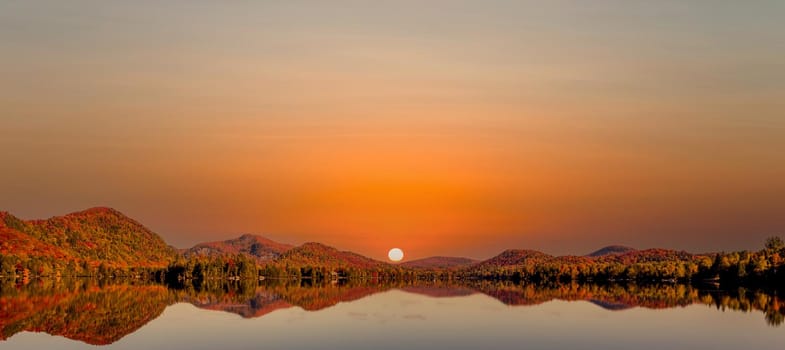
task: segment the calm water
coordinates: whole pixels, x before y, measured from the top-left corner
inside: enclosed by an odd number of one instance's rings
[[[109,349],[476,349],[697,349],[781,349],[785,341],[785,327],[781,326],[785,304],[773,294],[742,289],[730,291],[708,290],[679,285],[647,286],[572,285],[526,286],[503,283],[389,285],[352,283],[311,286],[291,282],[256,285],[218,285],[175,288],[148,284],[101,284],[91,281],[39,282],[23,286],[3,283],[0,304],[1,349],[95,349],[96,345]]]

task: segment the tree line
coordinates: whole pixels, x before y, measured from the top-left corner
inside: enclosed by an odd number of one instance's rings
[[[755,285],[768,285],[785,287],[785,244],[780,237],[767,238],[764,249],[754,252],[742,251],[716,254],[667,256],[645,255],[632,258],[616,256],[594,258],[580,257],[561,257],[545,260],[535,260],[519,264],[499,266],[476,266],[460,269],[414,269],[393,265],[370,268],[333,267],[305,264],[298,265],[275,261],[259,265],[251,258],[243,254],[214,257],[194,257],[190,259],[179,258],[168,267],[167,276],[171,279],[308,279],[321,280],[353,278],[408,281],[422,280],[502,280],[540,282],[594,282],[641,281],[658,282],[667,281],[684,283],[695,282],[715,282],[732,285],[750,284]]]
[[[638,255],[605,256],[596,258],[580,257],[559,257],[541,260],[530,260],[517,264],[496,266],[480,264],[461,269],[420,269],[406,268],[399,265],[380,265],[376,267],[328,266],[309,263],[296,263],[274,260],[262,265],[246,254],[211,256],[176,257],[166,268],[137,267],[73,260],[61,260],[54,257],[0,255],[0,277],[13,278],[58,277],[72,276],[105,278],[114,277],[127,277],[175,281],[180,280],[310,279],[315,280],[358,279],[370,279],[411,281],[416,280],[468,280],[475,279],[541,282],[546,281],[569,282],[633,281],[714,282],[732,285],[746,284],[785,287],[785,244],[780,237],[772,237],[766,240],[763,250],[753,252],[745,251],[697,255],[690,254],[659,256],[657,252]]]

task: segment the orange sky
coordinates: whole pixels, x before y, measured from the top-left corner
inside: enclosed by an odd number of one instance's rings
[[[590,6],[564,2],[495,1],[375,2],[364,1],[253,3],[226,5],[192,2],[110,4],[103,1],[0,3],[0,77],[0,208],[25,218],[49,217],[94,206],[112,206],[144,223],[178,248],[253,231],[287,243],[318,241],[381,259],[392,246],[401,247],[410,259],[432,255],[460,255],[484,259],[505,248],[533,248],[556,254],[583,254],[607,244],[686,249],[696,251],[758,248],[766,236],[785,233],[785,26],[782,2],[647,2],[597,1]]]

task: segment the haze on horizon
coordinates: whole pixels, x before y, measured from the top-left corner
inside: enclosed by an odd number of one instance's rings
[[[554,254],[584,254],[607,244],[682,249],[698,252],[760,248],[765,237],[785,234],[785,3],[781,1],[354,1],[209,2],[205,1],[25,1],[0,1],[0,208],[23,218],[44,218],[98,206],[112,206],[161,234],[171,244],[182,247],[250,232],[288,243],[318,241],[382,260],[390,247],[401,247],[408,259],[444,255],[486,258],[506,248],[531,248]]]

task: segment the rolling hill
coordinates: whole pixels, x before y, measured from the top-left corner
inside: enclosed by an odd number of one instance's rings
[[[176,257],[175,249],[166,244],[160,236],[114,209],[100,207],[42,220],[22,220],[7,213],[0,213],[0,235],[3,239],[0,245],[0,252],[9,259],[16,257],[40,257],[63,262],[86,263],[95,267],[102,263],[114,267],[164,267]]]
[[[622,246],[607,246],[586,256],[553,256],[535,250],[509,249],[489,259],[479,262],[465,258],[437,256],[393,265],[319,243],[307,243],[296,247],[249,234],[230,240],[202,243],[180,252],[165,243],[161,237],[136,221],[111,208],[100,207],[42,220],[22,220],[6,212],[0,212],[0,276],[23,278],[39,276],[141,276],[146,272],[166,273],[167,278],[242,278],[299,276],[317,279],[331,277],[392,278],[443,273],[465,277],[555,280],[643,280],[650,281],[703,279],[707,280],[752,281],[781,284],[781,268],[785,249],[767,248],[758,252],[748,252],[694,255],[687,252],[665,249],[637,250]],[[199,256],[227,256],[229,259],[188,259]]]
[[[515,266],[539,263],[553,259],[553,256],[535,250],[513,249],[508,249],[496,256],[484,261],[483,261],[474,266],[479,268],[496,267],[500,267]]]
[[[255,259],[257,263],[262,264],[277,259],[285,252],[294,247],[290,245],[276,242],[257,235],[246,234],[235,239],[231,239],[223,241],[200,243],[191,248],[181,252],[187,258],[194,256],[218,256],[240,254],[245,254]]]
[[[316,266],[330,268],[346,268],[369,269],[390,267],[389,264],[366,257],[352,252],[344,251],[340,251],[337,249],[320,243],[310,242],[291,249],[283,253],[275,262],[279,264],[294,266]]]
[[[30,257],[49,257],[60,260],[71,261],[75,260],[72,253],[54,245],[46,243],[29,235],[9,226],[18,227],[22,225],[22,221],[5,212],[0,212],[0,255],[11,256],[23,255]]]
[[[636,251],[636,249],[630,247],[619,245],[610,245],[597,250],[585,256],[592,257],[597,257],[609,255],[617,255]]]
[[[667,249],[653,248],[654,249],[636,250],[620,254],[608,255],[599,257],[600,260],[617,262],[623,264],[628,264],[648,262],[684,261],[688,261],[693,259],[695,255],[687,252]]]
[[[473,259],[460,257],[451,257],[435,256],[401,263],[400,266],[409,268],[422,269],[455,269],[467,267],[478,262],[479,261]]]

